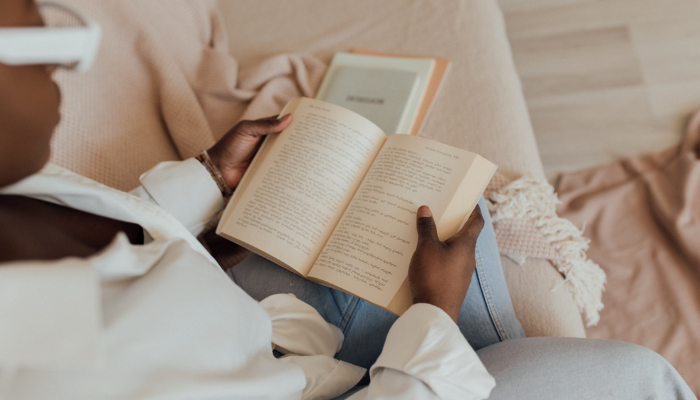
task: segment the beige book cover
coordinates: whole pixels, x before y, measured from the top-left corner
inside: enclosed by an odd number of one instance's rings
[[[435,61],[434,67],[428,81],[426,90],[416,115],[414,124],[409,134],[414,135],[418,135],[422,129],[432,109],[436,99],[446,79],[451,63],[449,59],[445,58],[408,55],[404,55],[389,53],[378,52],[364,49],[352,49],[350,53],[384,57],[405,58],[429,58]]]
[[[435,66],[435,60],[430,58],[413,58],[385,57],[379,56],[338,52],[334,56],[316,95],[316,99],[326,101],[328,92],[336,77],[337,72],[343,67],[359,67],[414,72],[418,77],[418,87],[415,94],[411,99],[408,105],[404,116],[395,132],[386,132],[387,134],[398,133],[406,134],[412,132],[415,125],[415,119],[423,100],[432,74]]]
[[[373,122],[387,135],[398,133],[402,122],[408,118],[409,108],[414,97],[418,95],[420,80],[416,72],[403,70],[379,68],[350,66],[340,66],[336,72],[326,94],[324,101],[335,104],[358,113]]]

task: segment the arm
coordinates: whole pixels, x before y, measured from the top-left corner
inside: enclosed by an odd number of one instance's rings
[[[370,371],[371,382],[369,386],[353,396],[353,400],[382,398],[383,399],[461,399],[467,400],[487,398],[495,385],[494,379],[489,374],[456,325],[446,313],[437,307],[424,303],[413,305],[392,327],[381,355]]]
[[[157,204],[171,213],[195,235],[199,234],[208,221],[212,219],[226,205],[222,192],[210,172],[196,159],[192,158],[181,162],[162,162],[140,177],[141,185],[129,193]],[[291,115],[281,119],[274,117],[252,121],[242,121],[235,126],[218,142],[207,151],[214,167],[219,172],[228,188],[235,189],[253,158],[264,136],[269,134],[282,132],[291,122]]]
[[[465,226],[454,236],[445,242],[438,240],[435,224],[429,209],[425,205],[418,210],[418,222],[419,242],[411,262],[409,280],[415,304],[395,322],[389,333],[382,354],[370,370],[371,384],[350,398],[354,400],[382,398],[387,399],[486,399],[496,384],[461,333],[456,324],[461,306],[467,292],[475,266],[475,251],[476,241],[484,222],[478,208],[473,212]]]

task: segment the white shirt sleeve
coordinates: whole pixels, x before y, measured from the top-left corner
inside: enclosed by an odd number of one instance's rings
[[[352,396],[351,400],[374,399],[459,399],[463,400],[486,399],[495,385],[495,381],[449,316],[438,308],[427,304],[417,304],[408,309],[394,324],[388,334],[384,348],[379,358],[370,370],[370,385]]]
[[[197,159],[192,158],[184,161],[170,162],[162,162],[141,176],[140,180],[142,185],[131,191],[130,193],[158,205],[172,214],[195,236],[199,234],[207,223],[224,207],[224,199],[218,187],[204,166]]]
[[[275,294],[259,302],[269,315],[272,325],[272,347],[286,355],[279,360],[296,365],[304,371],[306,386],[302,393],[302,400],[311,400],[336,398],[351,389],[361,380],[365,373],[366,369],[332,358],[339,350],[344,338],[342,330],[325,321],[313,307],[291,295],[285,294]]]

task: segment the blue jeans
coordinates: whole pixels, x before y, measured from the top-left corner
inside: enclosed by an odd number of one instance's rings
[[[237,284],[255,299],[259,301],[273,294],[290,293],[314,307],[326,321],[340,328],[345,336],[342,347],[336,358],[368,369],[375,362],[382,350],[386,336],[397,316],[351,295],[312,282],[300,277],[257,255],[251,255],[231,270],[230,274]],[[485,223],[476,245],[476,269],[460,312],[458,327],[475,350],[506,340],[525,337],[523,329],[515,316],[505,280],[493,228],[486,204],[483,197],[479,203]]]

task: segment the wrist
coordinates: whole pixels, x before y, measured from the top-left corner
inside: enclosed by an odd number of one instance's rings
[[[218,154],[213,150],[211,154],[206,150],[205,150],[195,157],[207,170],[217,185],[223,196],[227,197],[231,195],[233,191],[226,181],[220,168],[220,164]]]

